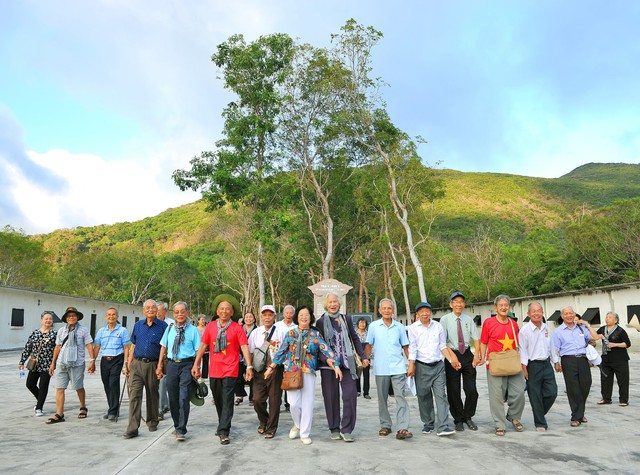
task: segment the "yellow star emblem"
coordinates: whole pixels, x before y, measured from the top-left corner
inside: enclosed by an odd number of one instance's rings
[[[503,346],[502,351],[504,351],[509,350],[513,348],[513,344],[515,340],[510,338],[506,332],[505,331],[505,335],[504,339],[503,339],[496,340],[504,345]]]

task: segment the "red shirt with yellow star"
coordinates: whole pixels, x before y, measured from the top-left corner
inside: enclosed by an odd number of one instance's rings
[[[487,360],[490,353],[494,351],[498,352],[516,348],[516,341],[519,330],[517,322],[509,318],[506,323],[502,323],[495,317],[491,317],[483,322],[480,341],[487,345]]]
[[[217,321],[212,321],[206,327],[202,336],[201,342],[210,346],[209,377],[217,378],[232,377],[237,377],[239,372],[240,346],[248,344],[247,338],[241,325],[232,321],[226,331],[227,348],[217,353],[214,352],[216,340],[218,334]]]

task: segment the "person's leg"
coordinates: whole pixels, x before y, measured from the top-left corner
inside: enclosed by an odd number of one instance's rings
[[[629,363],[627,360],[616,365],[616,374],[615,374],[619,388],[619,403],[623,404],[628,403],[629,399]]]
[[[128,380],[128,394],[130,403],[128,423],[126,433],[131,434],[138,433],[141,418],[142,394],[144,387],[144,380],[141,365],[141,361],[134,359],[131,364],[129,377]]]
[[[435,420],[435,416],[432,398],[431,385],[431,378],[429,373],[432,368],[429,367],[416,362],[415,367],[415,375],[416,393],[420,417],[422,424],[434,430]]]
[[[158,385],[159,397],[159,409],[163,414],[170,410],[170,403],[168,395],[168,390],[167,386],[166,375],[164,375],[159,381]],[[167,364],[168,367],[168,361]]]
[[[461,369],[463,383],[462,386],[465,396],[464,407],[462,413],[465,421],[470,419],[475,415],[477,407],[477,403],[479,395],[477,389],[476,381],[477,375],[477,371],[473,364],[474,354],[468,349],[463,356],[462,354],[462,360],[464,363]]]
[[[26,385],[27,389],[31,392],[36,399],[38,399],[39,392],[38,385],[38,381],[40,377],[40,372],[36,371],[29,371],[27,375],[26,381]],[[36,409],[42,409],[40,408],[36,406]]]
[[[266,428],[269,415],[267,407],[268,395],[268,386],[271,380],[266,380],[263,373],[259,373],[256,372],[253,379],[254,383],[254,391],[253,398],[254,404],[254,409],[258,417],[259,425],[263,430]]]
[[[294,426],[300,429],[301,425],[302,403],[302,390],[290,390],[289,393],[289,397],[290,411]]]
[[[409,407],[404,394],[404,389],[406,382],[406,375],[402,374],[400,375],[395,375],[391,376],[391,382],[394,392],[394,397],[396,402],[397,424],[398,430],[409,430]]]
[[[172,361],[167,361],[166,375],[162,378],[165,382],[168,398],[168,402],[171,416],[176,433],[178,433],[178,428],[181,422],[180,417],[181,413],[180,400],[180,363],[176,363]]]
[[[85,365],[71,367],[69,372],[72,388],[76,390],[80,406],[81,415],[84,407],[86,410],[86,395],[84,387],[84,377]],[[85,415],[86,418],[86,412]]]
[[[222,408],[218,428],[219,435],[224,435],[229,436],[232,418],[234,411],[234,386],[235,388],[237,378],[233,377],[222,378]]]
[[[578,374],[579,388],[580,402],[578,408],[578,420],[584,418],[586,402],[589,394],[592,382],[591,370],[587,358],[578,358]]]
[[[321,387],[328,427],[331,433],[340,433],[340,389],[339,382],[335,377],[334,372],[329,370],[320,370],[321,376]],[[343,371],[343,378],[349,377],[347,368],[341,367]]]
[[[355,428],[357,416],[357,403],[358,393],[356,385],[356,380],[353,379],[348,369],[345,368],[343,374],[343,378],[340,384],[342,395],[342,400],[343,412],[342,419],[340,423],[340,432],[347,434],[351,434]]]
[[[440,363],[435,368],[431,384],[433,396],[435,400],[436,408],[436,424],[438,432],[449,428],[449,409],[446,394],[446,376],[444,363]]]
[[[245,387],[246,382],[244,377],[246,370],[246,366],[242,360],[239,364],[238,376],[235,380],[234,392],[237,398],[243,398],[247,396],[246,392]]]
[[[487,381],[490,410],[491,415],[494,421],[496,430],[505,430],[507,423],[504,410],[504,405],[505,393],[507,390],[505,377],[497,377],[491,375],[487,368]]]
[[[108,360],[103,356],[100,361],[100,375],[107,402],[108,407],[107,414],[111,413],[110,412],[112,402],[111,398],[110,383],[110,372],[112,364],[110,360]]]
[[[279,424],[280,408],[282,396],[282,391],[281,387],[283,375],[283,367],[279,365],[272,375],[267,389],[268,399],[268,417],[266,424],[265,431],[269,433],[275,434]]]
[[[223,382],[222,378],[215,378],[211,377],[210,380],[210,387],[216,410],[217,415],[219,421],[222,413],[223,401]],[[218,435],[217,430],[215,435]]]
[[[119,414],[120,404],[119,400],[120,390],[120,377],[124,361],[124,357],[123,355],[115,359],[110,369],[108,401],[109,405],[108,415],[115,417]]]
[[[614,375],[615,371],[612,366],[607,362],[603,362],[601,366],[600,376],[601,382],[601,392],[602,400],[610,404],[612,400],[612,395],[614,380]]]
[[[146,423],[150,431],[154,431],[157,427],[158,423],[159,407],[159,381],[156,373],[157,363],[155,360],[150,362],[141,362],[144,376],[144,383],[146,390]]]
[[[506,418],[510,421],[521,421],[525,405],[525,390],[524,392],[525,384],[524,373],[520,372],[519,374],[506,377],[508,398],[507,405],[508,403],[508,408]]]
[[[578,360],[581,358],[576,358],[572,356],[565,356],[561,358],[562,372],[565,383],[566,391],[569,404],[571,411],[571,420],[576,421],[580,420],[584,414],[581,414],[579,409],[581,397],[580,389],[578,379]]]
[[[392,422],[388,407],[388,401],[389,389],[391,382],[391,376],[375,376],[377,395],[380,424],[381,428],[392,429]]]
[[[549,427],[546,421],[543,398],[544,372],[546,364],[530,361],[527,366],[528,378],[527,384],[529,400],[533,415],[535,428],[545,428]]]
[[[542,387],[542,398],[544,414],[547,414],[553,405],[557,397],[558,392],[554,369],[550,363],[544,363],[544,369]]]
[[[451,415],[455,423],[462,423],[464,420],[464,407],[461,395],[461,384],[462,370],[458,371],[454,369],[447,359],[445,363],[446,385],[447,389],[447,394]],[[453,351],[458,355],[460,354],[456,351]]]
[[[369,395],[370,387],[370,367],[367,367],[363,369],[362,375],[364,379],[364,384],[362,389],[363,393],[364,397]]]
[[[179,366],[179,376],[178,380],[179,390],[178,388],[179,421],[176,427],[176,434],[186,434],[190,411],[189,386],[192,380],[191,372],[192,362],[182,362],[178,364]]]
[[[362,393],[362,389],[361,385],[362,373],[361,376],[356,379],[356,385],[357,393],[360,394]]]
[[[299,426],[301,438],[309,438],[313,419],[313,411],[315,396],[315,390],[316,376],[308,373],[303,373],[303,381],[304,379],[303,388],[299,391],[301,395],[300,425]]]
[[[40,373],[38,392],[38,397],[36,405],[36,409],[42,410],[46,399],[47,398],[50,381],[51,377],[48,372],[44,371]]]

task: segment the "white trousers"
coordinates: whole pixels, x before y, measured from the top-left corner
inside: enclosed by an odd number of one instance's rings
[[[290,410],[293,421],[296,427],[300,428],[300,438],[309,438],[311,429],[313,416],[315,395],[315,391],[316,375],[308,373],[303,373],[303,388],[299,390],[288,390],[288,399],[290,406]]]

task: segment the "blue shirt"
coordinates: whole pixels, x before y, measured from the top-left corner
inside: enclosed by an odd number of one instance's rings
[[[146,358],[152,360],[158,360],[160,351],[160,342],[167,326],[165,322],[155,318],[150,326],[147,322],[146,318],[135,323],[131,336],[131,342],[135,345],[134,354],[134,358]]]
[[[578,325],[574,325],[572,329],[564,323],[555,330],[552,336],[552,342],[559,356],[582,354],[586,355],[586,344],[591,338],[588,330],[580,329]]]
[[[185,329],[184,341],[179,346],[177,355],[173,355],[173,347],[176,336],[177,336],[176,325],[174,324],[168,326],[164,333],[160,342],[160,345],[167,348],[167,357],[170,359],[182,359],[194,357],[200,345],[200,333],[194,325],[189,324]]]
[[[408,338],[403,325],[394,319],[388,328],[382,318],[371,323],[369,326],[366,342],[374,348],[376,356],[373,368],[375,376],[388,376],[392,375],[405,374],[407,369],[403,347],[409,345]]]
[[[108,325],[99,329],[95,338],[94,343],[101,346],[102,355],[111,357],[119,355],[124,352],[124,346],[129,345],[130,341],[128,330],[116,322],[115,328],[110,331]]]

